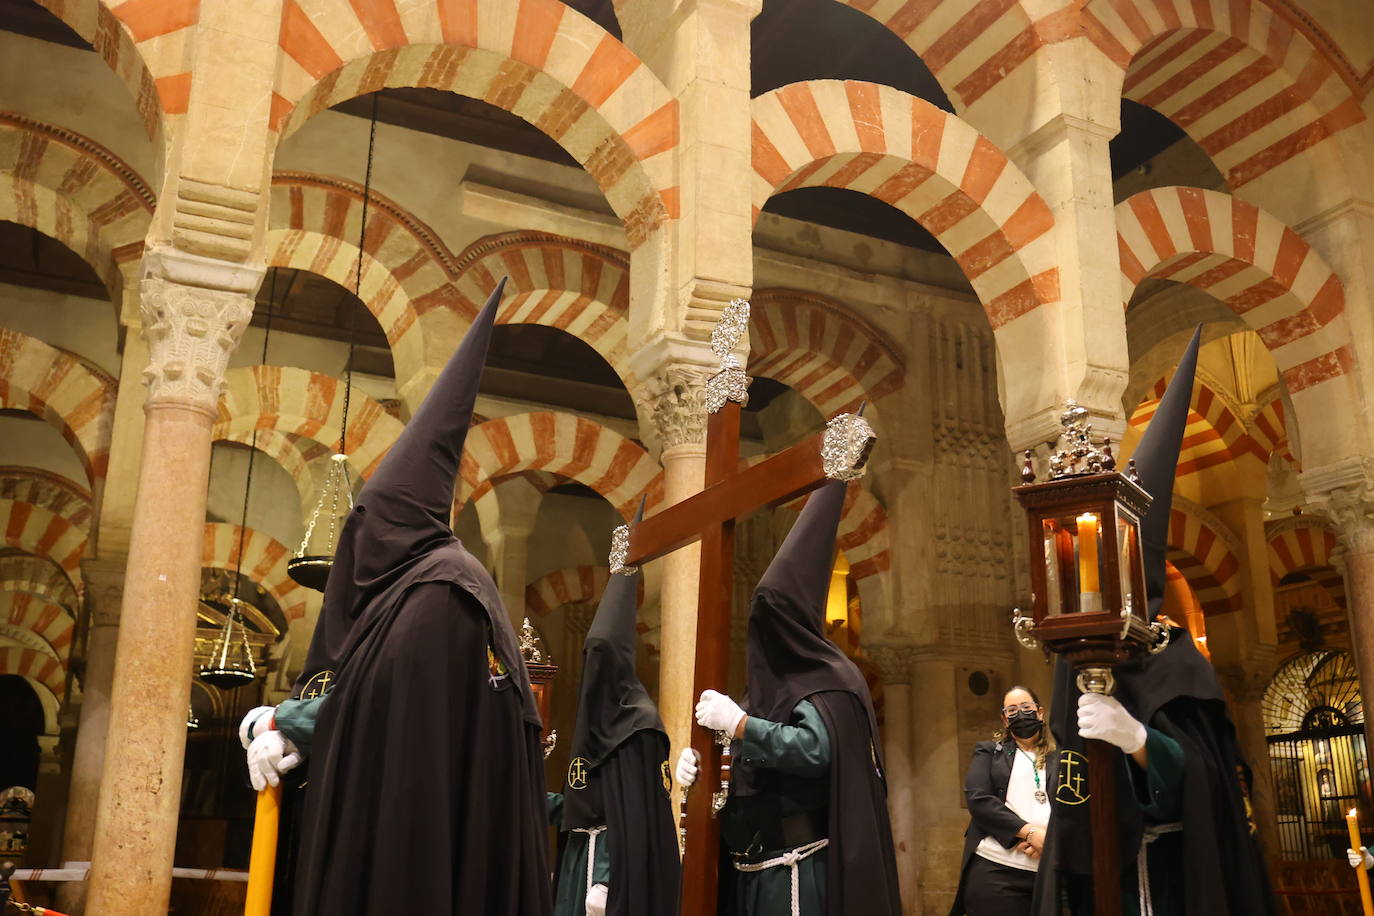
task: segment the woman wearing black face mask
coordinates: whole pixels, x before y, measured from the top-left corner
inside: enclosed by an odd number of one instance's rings
[[[966,778],[965,795],[972,820],[966,834],[960,885],[950,916],[1029,916],[1035,877],[1050,815],[1046,766],[1055,743],[1045,723],[1044,710],[1033,690],[1017,686],[1004,695],[1001,714],[1003,726],[992,740],[977,743]]]

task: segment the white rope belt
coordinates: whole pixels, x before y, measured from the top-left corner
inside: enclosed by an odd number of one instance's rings
[[[1153,916],[1153,905],[1149,879],[1148,856],[1148,846],[1163,836],[1183,831],[1182,822],[1164,824],[1147,826],[1142,836],[1137,861],[1137,873],[1140,916]]]
[[[90,867],[88,862],[70,862],[61,868],[26,868],[16,869],[10,877],[10,881],[61,882],[76,882],[89,880]],[[174,867],[171,872],[174,878],[236,882],[246,882],[248,878],[248,871],[238,870],[194,868]]]
[[[608,829],[607,824],[593,828],[573,828],[573,832],[583,833],[588,836],[587,864],[586,887],[584,893],[585,900],[585,891],[589,891],[593,885],[594,867],[597,842],[598,837]]]
[[[798,864],[829,845],[829,838],[823,838],[790,850],[782,855],[757,863],[746,863],[734,862],[734,866],[737,871],[751,873],[763,871],[771,868],[785,866],[790,868],[791,890],[791,916],[799,916],[799,881]]]

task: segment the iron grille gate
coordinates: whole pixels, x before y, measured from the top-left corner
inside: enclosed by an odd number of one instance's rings
[[[1351,725],[1338,711],[1328,707],[1311,710],[1301,731],[1268,737],[1281,855],[1286,859],[1343,858],[1350,841],[1344,815],[1353,807],[1371,812],[1368,762],[1362,725]]]

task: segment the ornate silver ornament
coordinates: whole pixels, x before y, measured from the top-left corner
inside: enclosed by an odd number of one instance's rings
[[[625,561],[629,555],[630,528],[629,524],[622,524],[614,529],[611,540],[611,547],[609,557],[610,573],[630,577],[636,575],[639,571],[639,566],[626,566]]]
[[[862,477],[865,473],[867,460],[877,438],[867,421],[857,414],[843,413],[830,420],[827,424],[821,447],[824,472],[829,479],[849,481]]]
[[[723,310],[720,318],[711,334],[711,349],[720,361],[720,368],[706,383],[705,407],[708,413],[715,413],[732,401],[744,406],[748,403],[748,389],[751,380],[733,353],[747,332],[751,306],[747,300],[736,298]]]

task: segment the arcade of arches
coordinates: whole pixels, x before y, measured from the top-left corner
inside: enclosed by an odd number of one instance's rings
[[[1252,765],[1258,829],[1276,863],[1321,844],[1287,842],[1300,796],[1267,761],[1275,729],[1303,730],[1267,721],[1276,672],[1300,704],[1328,652],[1345,659],[1340,727],[1362,733],[1361,689],[1374,690],[1374,134],[1374,12],[1352,0],[928,0],[0,0],[0,742],[0,782],[33,790],[24,854],[36,866],[91,861],[90,882],[61,890],[67,911],[143,916],[195,892],[170,878],[175,865],[244,867],[252,806],[233,729],[245,709],[284,697],[300,667],[321,600],[286,575],[337,450],[362,482],[395,440],[496,278],[511,277],[459,482],[455,528],[493,570],[514,618],[530,617],[557,664],[553,725],[569,736],[581,638],[605,578],[610,531],[647,494],[650,513],[699,489],[705,460],[699,384],[714,367],[708,332],[732,297],[752,300],[747,366],[756,379],[743,430],[750,458],[783,448],[864,399],[880,442],[841,523],[836,636],[867,672],[879,702],[906,910],[943,913],[955,888],[963,827],[962,774],[972,743],[990,734],[1003,688],[1050,681],[1044,659],[1016,648],[1008,616],[1029,594],[1021,518],[1009,493],[1024,449],[1044,456],[1066,399],[1087,406],[1096,428],[1129,455],[1193,326],[1204,321],[1204,343],[1172,513],[1169,609],[1206,649],[1226,689]],[[688,549],[649,566],[644,589],[642,667],[679,747],[689,722],[696,560]],[[237,587],[260,672],[250,686],[223,691],[195,679]],[[735,594],[739,608],[795,513],[783,506],[741,524]]]

